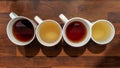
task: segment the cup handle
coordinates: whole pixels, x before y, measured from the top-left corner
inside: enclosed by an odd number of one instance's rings
[[[15,13],[13,12],[12,11],[9,15],[11,19],[13,19],[19,16]]]
[[[67,23],[69,21],[65,15],[61,14],[60,13],[59,18],[65,23]]]
[[[41,24],[43,21],[40,17],[36,16],[35,15],[34,20],[39,24]]]

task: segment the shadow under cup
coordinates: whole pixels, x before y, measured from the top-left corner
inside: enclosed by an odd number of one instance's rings
[[[59,43],[62,37],[62,28],[61,27],[56,21],[52,20],[45,20],[40,24],[39,24],[36,30],[36,36],[39,42],[43,45],[49,47],[53,46]]]
[[[92,24],[92,39],[95,43],[100,44],[106,44],[110,42],[113,38],[115,34],[115,30],[114,27],[111,22],[110,22],[106,20],[99,20],[95,22]]]
[[[14,44],[22,46],[27,45],[33,41],[35,37],[35,32],[34,34],[35,30],[36,24],[31,20],[27,18],[22,16],[19,16],[15,18],[11,20],[10,20],[7,26],[7,34],[9,38]]]
[[[63,37],[66,43],[73,47],[79,47],[83,46],[88,43],[89,39],[90,41],[91,33],[91,29],[89,23],[91,23],[87,20],[82,18],[76,17],[71,19],[66,23],[65,24],[63,28]]]

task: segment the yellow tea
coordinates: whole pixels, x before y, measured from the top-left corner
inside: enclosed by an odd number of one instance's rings
[[[59,39],[61,32],[59,25],[52,21],[46,21],[42,23],[39,29],[39,34],[42,40],[47,43],[53,43],[57,41]]]
[[[107,40],[111,34],[111,32],[112,28],[111,28],[110,24],[106,23],[108,22],[102,21],[98,21],[100,22],[97,22],[93,25],[92,30],[92,37],[95,38],[93,39],[98,41],[101,42]]]

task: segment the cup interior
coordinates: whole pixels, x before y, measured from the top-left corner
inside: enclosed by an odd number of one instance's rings
[[[47,47],[53,46],[60,42],[61,38],[62,38],[62,29],[61,26],[56,21],[48,19],[48,20],[45,20],[41,24],[38,25],[36,30],[36,36],[38,40],[41,44],[43,44],[44,46],[47,46]],[[58,34],[57,32],[59,32]],[[52,41],[53,39],[54,41]],[[54,26],[53,25],[54,25]],[[57,34],[56,34],[57,33]]]
[[[91,23],[87,20],[82,18],[76,17],[71,19],[66,23],[65,24],[63,28],[63,37],[66,43],[67,43],[71,46],[75,47],[79,47],[83,46],[90,40],[91,34],[91,29],[89,23]],[[75,21],[79,21],[80,22],[85,26],[86,30],[86,35],[83,40],[80,41],[76,43],[69,40],[69,39],[66,34],[66,29],[70,23],[71,25],[71,23]]]
[[[7,25],[7,30],[6,31],[7,31],[8,38],[10,39],[12,42],[17,45],[23,46],[28,44],[31,43],[34,39],[35,38],[35,33],[34,34],[33,36],[32,39],[30,39],[29,41],[26,41],[26,42],[21,41],[16,38],[15,37],[13,33],[13,26],[15,22],[22,19],[26,19],[26,20],[29,20],[32,24],[33,25],[34,29],[35,30],[36,27],[36,24],[31,20],[30,19],[22,16],[19,16],[9,21],[8,25]],[[35,32],[35,31],[34,31]]]
[[[92,40],[99,44],[106,44],[110,42],[113,38],[115,34],[115,30],[114,27],[111,22],[110,22],[106,20],[99,20],[95,22],[94,22],[92,26]]]

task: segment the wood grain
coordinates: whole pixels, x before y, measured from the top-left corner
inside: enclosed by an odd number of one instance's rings
[[[120,66],[120,19],[120,0],[24,0],[0,0],[0,68],[109,68],[119,68]],[[80,17],[85,18],[92,22],[97,20],[100,19],[106,19],[112,22],[112,23],[115,27],[116,31],[115,32],[115,36],[113,40],[108,44],[104,45],[106,46],[101,46],[97,44],[96,44],[91,40],[83,47],[75,48],[71,47],[65,43],[63,39],[61,41],[59,44],[53,47],[48,48],[43,46],[35,39],[32,43],[27,46],[22,47],[14,45],[8,38],[6,32],[6,27],[8,23],[10,20],[9,13],[12,12],[12,11],[16,13],[21,16],[25,16],[33,20],[35,18],[33,17],[37,15],[40,17],[44,20],[47,19],[52,19],[57,21],[62,27],[63,25],[63,24],[61,20],[58,18],[59,14],[63,13],[68,18],[76,17]]]

